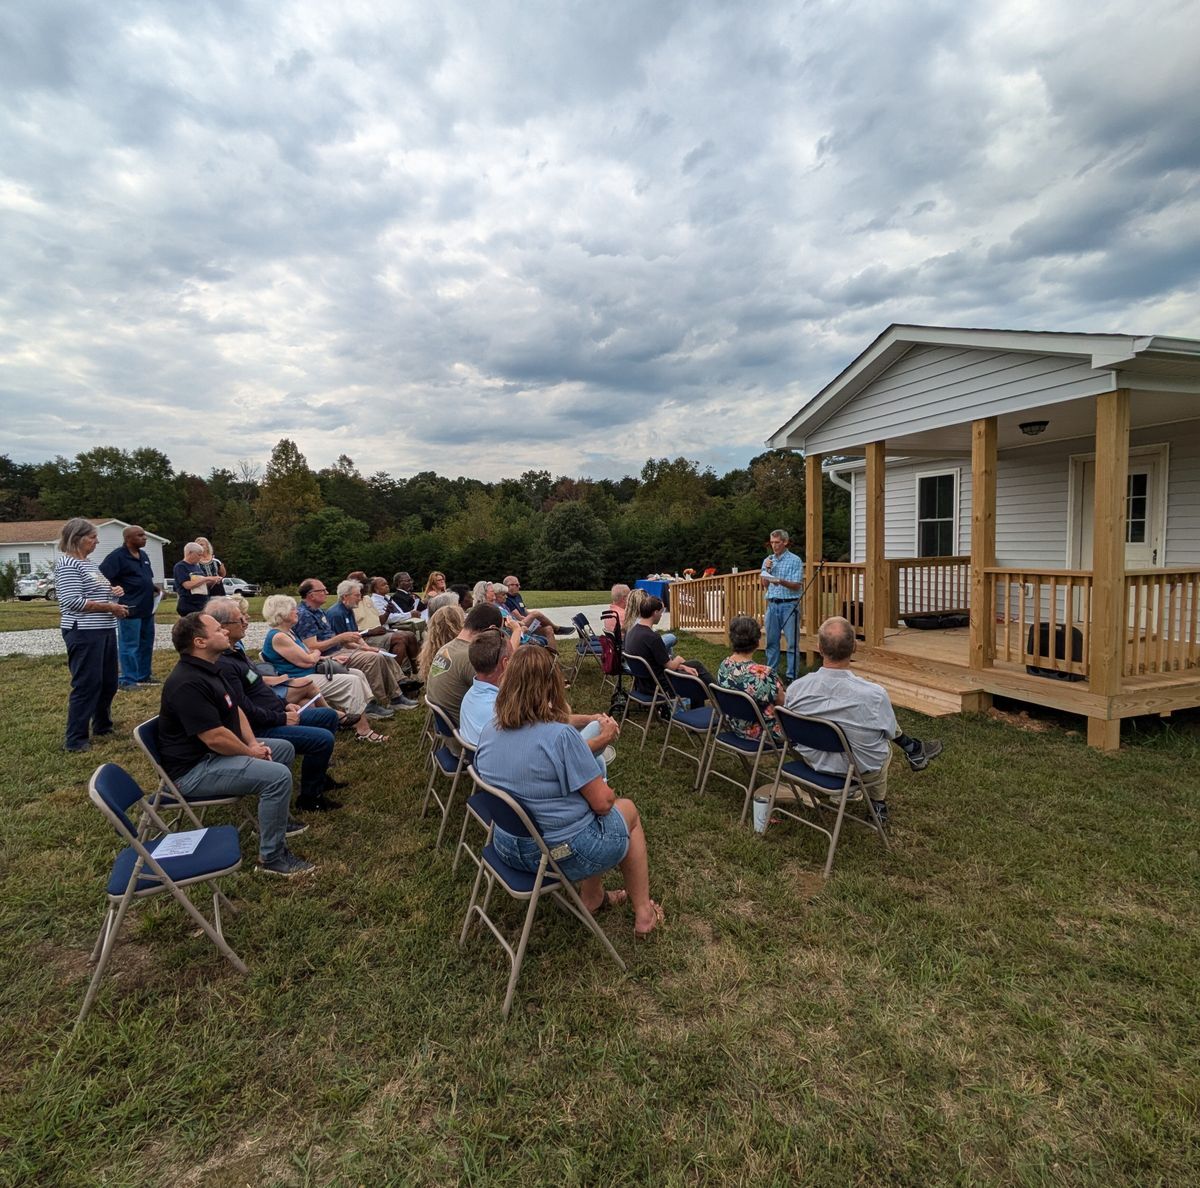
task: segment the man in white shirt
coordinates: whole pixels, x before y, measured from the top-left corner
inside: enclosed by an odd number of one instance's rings
[[[888,696],[883,687],[850,672],[850,662],[857,643],[853,627],[846,618],[832,617],[820,625],[818,643],[824,666],[788,685],[784,707],[804,715],[831,720],[843,730],[878,815],[887,823],[887,775],[893,741],[904,752],[912,770],[922,770],[944,749],[939,741],[931,740],[924,743],[901,732]],[[799,748],[804,761],[817,770],[839,775],[845,774],[848,765],[845,755]]]

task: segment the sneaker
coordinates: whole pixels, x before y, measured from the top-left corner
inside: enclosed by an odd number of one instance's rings
[[[162,682],[158,678],[148,677],[138,683],[139,686],[149,686],[160,685]]]
[[[419,702],[409,698],[402,694],[393,699],[391,704],[394,709],[405,711],[419,708]]]
[[[65,751],[75,753],[81,753],[91,751],[92,745],[90,741],[85,741],[80,743],[67,745],[63,746]]]
[[[289,837],[297,836],[307,831],[309,827],[306,823],[301,822],[289,817],[286,828],[286,836]]]
[[[615,760],[617,753],[613,746],[607,745],[602,753],[601,758],[606,767]]]
[[[373,702],[366,707],[365,713],[368,717],[385,719],[393,717],[395,712],[391,707],[386,707]]]
[[[889,824],[889,815],[887,802],[872,800],[871,804],[880,823],[885,826]]]
[[[568,626],[562,626],[554,625],[554,631],[555,635],[560,636],[576,635],[576,627],[572,625]]]
[[[919,750],[914,753],[905,752],[909,764],[912,770],[917,771],[924,770],[930,761],[940,755],[943,750],[943,744],[936,740],[927,740],[919,744]]]
[[[142,686],[138,683],[131,682],[127,683],[118,683],[117,689],[119,693],[123,693],[136,691]]]
[[[312,797],[298,797],[296,804],[297,811],[306,812],[321,812],[334,811],[342,807],[342,803],[322,794]]]
[[[313,872],[316,868],[314,864],[298,857],[285,847],[275,858],[266,861],[261,858],[255,868],[258,872],[274,874],[284,877],[292,877]]]

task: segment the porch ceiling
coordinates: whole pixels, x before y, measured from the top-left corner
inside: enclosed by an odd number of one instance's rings
[[[1095,433],[1095,398],[1087,397],[1000,416],[997,420],[997,447],[1001,451],[1054,442],[1093,438]],[[1135,429],[1200,419],[1200,395],[1194,392],[1168,392],[1133,389],[1131,395],[1131,428]],[[959,455],[970,457],[971,451],[971,421],[965,421],[959,424],[891,437],[886,442],[888,455],[917,457]],[[1020,423],[1045,419],[1049,423],[1043,434],[1033,437],[1021,433]],[[838,451],[847,456],[864,456],[865,446]]]

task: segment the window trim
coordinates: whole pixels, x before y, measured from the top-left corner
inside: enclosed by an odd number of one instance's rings
[[[31,576],[33,572],[32,561],[32,554],[29,552],[17,552],[17,558],[18,576],[22,577]]]
[[[959,556],[960,528],[961,481],[961,467],[949,467],[915,472],[913,500],[914,516],[914,539],[913,556],[919,558],[924,556],[920,551],[921,542],[920,485],[922,479],[948,476],[952,477],[954,485],[952,505],[952,551],[945,556]],[[941,522],[941,518],[937,517],[937,522]]]

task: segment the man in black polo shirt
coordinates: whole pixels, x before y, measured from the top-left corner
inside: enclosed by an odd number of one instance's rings
[[[230,645],[229,635],[210,615],[196,612],[182,616],[172,628],[172,641],[181,658],[163,685],[158,726],[160,754],[165,770],[182,794],[235,795],[258,795],[260,861],[256,869],[288,877],[314,870],[313,865],[291,853],[285,842],[289,833],[303,832],[304,826],[292,826],[289,819],[292,778],[290,768],[296,753],[291,743],[278,738],[269,746],[256,740],[244,713],[236,706],[216,666],[216,660]]]
[[[154,577],[151,562],[144,548],[147,542],[146,530],[136,525],[130,525],[123,530],[123,544],[109,553],[99,565],[100,572],[115,586],[121,587],[123,591],[119,601],[129,609],[128,617],[118,620],[118,653],[120,665],[119,690],[131,690],[142,684],[160,683],[151,677],[151,665],[155,632],[154,599],[160,588]]]
[[[653,670],[656,678],[661,682],[663,671],[667,669],[700,678],[707,688],[714,678],[700,661],[686,661],[677,656],[671,657],[668,648],[654,628],[663,617],[663,602],[652,595],[642,602],[637,625],[629,625],[623,643],[623,653],[645,660]],[[655,690],[650,680],[639,675],[635,680],[635,687],[640,694],[651,696]],[[697,708],[703,702],[693,702],[691,708]]]

